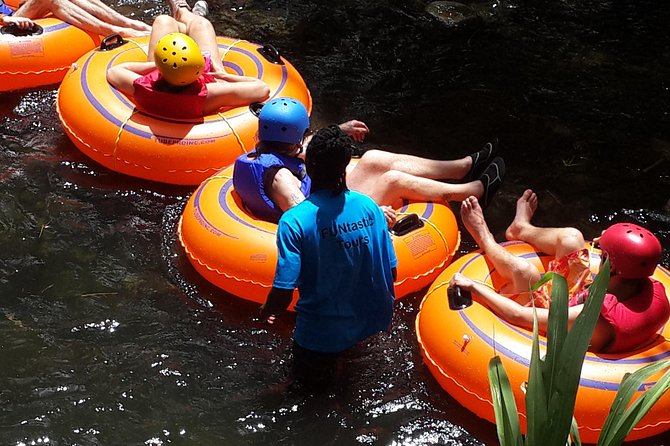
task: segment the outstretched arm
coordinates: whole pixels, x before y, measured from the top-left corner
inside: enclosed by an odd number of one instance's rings
[[[356,142],[363,142],[367,134],[369,133],[369,129],[365,123],[361,121],[355,120],[351,120],[340,124],[337,126],[348,135]],[[303,139],[303,147],[307,148],[312,138],[314,132]]]
[[[356,120],[351,120],[338,125],[340,128],[351,137],[354,141],[359,142],[363,142],[366,136],[369,132],[369,128],[364,122]]]
[[[458,273],[452,277],[450,283],[458,286],[464,290],[470,291],[475,299],[488,307],[496,314],[512,324],[529,330],[533,329],[533,308],[520,305],[515,301],[497,293],[486,285],[472,280]],[[600,316],[592,335],[589,350],[598,352],[604,350],[614,338],[614,332],[612,326]],[[539,332],[546,335],[549,314],[549,310],[544,308],[536,308]],[[568,328],[570,328],[585,306],[583,304],[568,307]]]
[[[135,80],[148,73],[155,68],[155,62],[125,62],[111,67],[107,72],[107,81],[118,90],[128,96],[133,96],[134,92],[134,86],[133,84]]]
[[[471,292],[474,299],[487,306],[496,314],[512,324],[530,330],[533,328],[533,308],[521,305],[515,301],[499,294],[484,284],[472,280],[458,273],[451,278],[450,285],[457,285],[463,290]],[[542,308],[536,308],[539,332],[545,334],[548,320],[548,309]],[[584,305],[579,305],[569,308],[569,324],[570,326],[582,309]]]
[[[533,328],[533,308],[520,305],[515,301],[499,294],[484,284],[472,280],[458,273],[451,278],[450,285],[457,285],[463,290],[471,292],[474,300],[475,299],[492,310],[495,314],[512,324],[530,330]],[[548,320],[548,310],[543,308],[536,308],[538,321],[538,328],[541,333],[546,333],[546,328]]]

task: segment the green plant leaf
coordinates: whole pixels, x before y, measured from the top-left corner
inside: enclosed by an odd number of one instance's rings
[[[630,374],[625,375],[615,399],[613,403],[598,440],[598,445],[616,446],[621,444],[626,437],[657,401],[670,387],[670,360],[665,360],[648,365]],[[631,400],[635,394],[649,377],[664,369],[668,369],[660,379],[650,388],[645,391],[628,407]]]
[[[512,389],[507,375],[499,356],[494,356],[489,363],[488,372],[497,430],[499,441],[501,446],[523,446],[523,440],[520,429],[519,416]]]
[[[573,444],[576,446],[581,446],[581,441],[578,430],[578,425],[576,420],[573,416],[571,424],[570,433],[571,437],[570,437],[568,442],[569,444]]]
[[[559,446],[575,444],[581,446],[577,422],[573,416],[575,403],[583,361],[599,316],[609,280],[610,267],[609,261],[605,261],[589,290],[589,294],[582,310],[568,332],[568,295],[565,280],[559,275],[549,273],[533,287],[539,287],[548,280],[554,280],[552,287],[552,298],[547,327],[547,351],[545,360],[540,357],[537,314],[534,310],[533,341],[526,401],[528,428],[526,445]],[[600,436],[598,445],[619,446],[634,427],[658,400],[670,387],[670,360],[652,364],[624,377]],[[499,440],[502,446],[521,446],[523,440],[519,432],[519,419],[509,382],[499,357],[494,357],[489,364],[489,374],[494,402]],[[668,369],[658,381],[629,405],[630,401],[650,377],[664,369]]]
[[[559,356],[562,350],[563,344],[567,336],[568,330],[568,291],[566,279],[558,274],[552,273],[548,273],[552,275],[552,292],[547,327],[547,350],[544,370],[546,386],[546,395],[552,395],[554,391],[556,372],[559,363]]]
[[[527,426],[526,439],[527,443],[531,445],[540,444],[544,435],[544,431],[548,423],[547,402],[547,395],[543,377],[544,368],[539,349],[539,337],[538,330],[537,311],[533,307],[533,336],[528,385],[525,397],[527,420]]]
[[[567,437],[574,411],[574,407],[584,358],[589,345],[591,336],[597,322],[609,280],[610,269],[608,260],[602,265],[599,273],[590,287],[588,296],[583,309],[575,320],[564,341],[560,352],[556,357],[555,367],[552,371],[554,378],[551,391],[548,395],[548,411],[551,415],[549,430],[554,435],[548,435],[545,440],[546,446],[564,446]],[[564,290],[565,297],[567,301],[567,290]]]
[[[536,290],[549,281],[553,281],[551,301],[547,327],[547,352],[543,367],[544,376],[549,379],[546,384],[548,386],[546,392],[550,395],[550,390],[553,386],[553,373],[556,363],[556,357],[561,349],[562,343],[566,336],[567,332],[567,285],[564,278],[555,272],[547,272],[542,278],[531,287],[531,292]]]

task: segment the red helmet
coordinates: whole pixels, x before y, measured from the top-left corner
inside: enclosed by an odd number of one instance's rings
[[[612,267],[612,272],[624,278],[645,278],[652,275],[661,258],[662,248],[658,239],[649,231],[637,225],[629,223],[617,223],[606,229],[602,235],[599,242],[600,248],[609,256]]]

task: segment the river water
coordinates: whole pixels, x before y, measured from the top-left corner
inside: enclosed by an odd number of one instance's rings
[[[176,243],[175,224],[192,188],[160,185],[117,175],[91,162],[67,140],[55,115],[55,88],[0,95],[0,374],[0,444],[99,445],[221,444],[242,445],[419,445],[496,444],[495,428],[468,412],[441,390],[423,365],[413,328],[422,293],[400,300],[390,331],[365,342],[347,361],[344,375],[333,392],[312,397],[286,388],[287,352],[290,346],[291,316],[271,330],[253,321],[258,306],[227,295],[200,280]],[[515,200],[527,186],[537,190],[541,201],[536,220],[539,224],[576,225],[592,238],[613,221],[635,221],[657,232],[664,247],[663,265],[670,266],[669,151],[670,49],[666,29],[670,14],[663,2],[647,0],[597,1],[555,0],[516,0],[467,5],[465,21],[451,5],[415,0],[313,2],[260,0],[214,0],[209,5],[218,33],[275,45],[301,71],[313,94],[316,126],[359,117],[373,129],[367,145],[447,159],[474,151],[491,138],[500,138],[509,171],[505,184],[486,213],[495,234],[500,238],[513,213]],[[147,20],[168,8],[159,2],[127,0],[110,3],[123,12]],[[670,444],[670,434],[640,444]],[[466,235],[460,251],[468,252],[476,246]]]

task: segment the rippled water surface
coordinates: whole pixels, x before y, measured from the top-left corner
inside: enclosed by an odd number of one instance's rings
[[[413,329],[422,293],[399,302],[390,332],[370,339],[352,354],[336,390],[324,396],[307,396],[285,388],[292,317],[271,330],[254,322],[257,306],[218,291],[197,278],[176,241],[175,226],[191,188],[158,185],[113,174],[89,160],[67,140],[55,115],[55,88],[0,95],[0,378],[0,444],[102,445],[169,444],[268,444],[471,445],[496,443],[494,427],[463,409],[441,390],[423,365]],[[658,232],[664,247],[664,265],[670,265],[669,120],[670,54],[666,28],[670,15],[664,3],[650,0],[602,1],[543,0],[449,5],[417,1],[348,1],[328,2],[217,0],[211,2],[211,17],[220,33],[276,45],[304,76],[315,100],[314,121],[320,125],[359,117],[373,128],[368,145],[443,158],[463,156],[494,136],[501,140],[508,169],[506,182],[487,214],[495,234],[501,238],[518,196],[527,186],[536,189],[541,200],[537,223],[577,226],[593,238],[612,221],[636,221]],[[148,21],[168,8],[159,2],[113,2],[122,11]],[[667,434],[642,443],[670,444]],[[458,22],[444,14],[470,14]],[[462,253],[475,248],[465,236]]]

